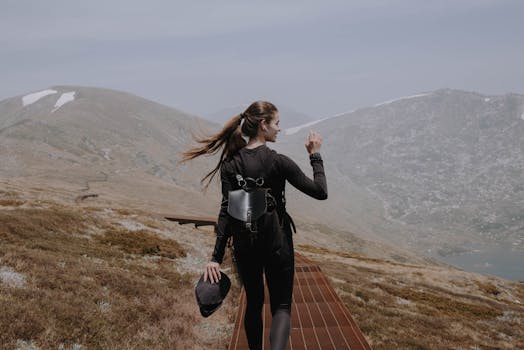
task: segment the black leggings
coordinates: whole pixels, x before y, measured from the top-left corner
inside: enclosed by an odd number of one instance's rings
[[[259,235],[252,245],[245,235],[236,234],[234,238],[235,256],[239,273],[246,292],[247,304],[245,315],[244,325],[250,349],[262,349],[262,309],[264,301],[263,271],[266,277],[266,283],[269,291],[272,319],[270,334],[271,349],[286,349],[290,332],[290,319],[294,272],[294,255],[289,253],[289,258],[284,268],[280,265],[275,265],[275,260],[271,252],[268,241],[264,239],[264,235]],[[286,237],[291,252],[293,252],[293,245],[290,233]]]

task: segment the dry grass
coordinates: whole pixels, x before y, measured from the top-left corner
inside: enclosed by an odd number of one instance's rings
[[[328,249],[323,247],[315,246],[307,244],[299,244],[301,245],[297,245],[297,248],[302,251],[314,253],[318,254],[322,254],[337,255],[342,257],[355,258],[361,258],[361,256],[355,253],[350,253],[337,251]]]
[[[15,191],[6,191],[0,190],[0,206],[6,207],[8,206],[17,207],[22,205],[26,203],[26,201],[19,198],[19,193]]]
[[[20,195],[17,191],[9,190],[0,190],[0,197],[11,197],[16,198],[20,197]]]
[[[458,316],[464,319],[488,320],[502,315],[501,309],[489,305],[476,303],[475,301],[467,302],[461,301],[456,298],[452,298],[432,292],[423,290],[415,290],[410,287],[403,287],[399,288],[388,285],[382,285],[381,288],[390,294],[409,301],[414,302],[421,308],[428,310],[428,314],[438,314],[442,316]]]
[[[501,293],[500,292],[500,291],[494,284],[487,282],[476,281],[476,283],[480,290],[484,292],[486,294],[495,296]]]
[[[82,206],[81,209],[85,212],[97,213],[105,211],[104,210],[104,208],[100,207],[92,206]]]
[[[134,214],[135,213],[131,210],[124,208],[117,208],[113,210],[115,211],[121,215],[123,215],[125,216]]]
[[[349,258],[356,259],[364,261],[380,263],[387,262],[388,264],[400,266],[408,266],[415,267],[415,265],[396,262],[394,261],[368,257],[362,255],[354,252],[352,253],[344,252],[328,249],[323,247],[319,247],[306,244],[301,244],[296,246],[300,252],[301,251],[325,255],[334,255],[345,258]],[[397,259],[401,260],[405,258],[399,256]]]
[[[115,228],[117,229],[106,230],[103,236],[95,236],[100,243],[118,247],[127,253],[145,255],[151,255],[160,256],[173,259],[186,256],[186,254],[182,247],[176,241],[167,239],[160,238],[157,234],[152,233],[146,230],[132,231],[121,228]]]
[[[31,341],[42,349],[58,349],[62,343],[67,349],[76,343],[90,349],[177,349],[188,348],[193,342],[192,327],[196,322],[194,310],[188,307],[188,302],[193,300],[192,279],[189,275],[176,272],[174,257],[185,256],[185,251],[177,242],[161,238],[150,232],[134,232],[114,229],[112,225],[97,217],[92,211],[74,210],[56,205],[46,209],[24,209],[0,210],[0,265],[12,267],[17,272],[25,275],[27,282],[25,288],[13,288],[0,283],[0,342],[2,349],[14,349],[18,340]],[[144,255],[156,255],[155,259],[144,259]]]
[[[0,199],[0,206],[13,206],[17,207],[22,205],[25,204],[25,201],[18,200],[14,199]]]

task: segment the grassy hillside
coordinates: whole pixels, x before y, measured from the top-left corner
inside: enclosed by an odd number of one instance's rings
[[[182,226],[165,220],[151,212],[99,205],[99,199],[90,199],[77,203],[49,197],[45,191],[29,191],[7,186],[5,181],[0,188],[0,310],[0,349],[188,349],[227,348],[232,332],[238,305],[239,286],[228,253],[222,268],[232,277],[233,287],[222,308],[206,320],[201,317],[196,306],[193,288],[211,252],[214,239],[213,229]],[[360,241],[344,251],[334,251],[333,247],[349,247],[329,240],[329,234],[309,233],[300,227],[296,236],[296,249],[319,264],[353,315],[374,349],[520,349],[524,343],[524,284],[462,271],[447,267],[401,260],[387,255],[382,258],[362,253]]]
[[[35,345],[37,349],[202,349],[212,341],[200,333],[200,338],[195,335],[204,319],[199,315],[192,288],[198,277],[198,271],[181,271],[178,266],[182,260],[188,258],[188,248],[169,237],[169,223],[147,218],[136,212],[90,207],[65,206],[54,202],[23,200],[16,192],[2,191],[0,206],[0,330],[1,349],[30,348]],[[234,316],[230,303],[236,299],[237,287],[222,310],[216,314],[226,320],[227,325],[232,324]],[[175,228],[181,234],[209,236],[209,232],[201,231],[188,227]],[[226,346],[229,339],[223,335],[221,339],[212,339],[216,344]]]

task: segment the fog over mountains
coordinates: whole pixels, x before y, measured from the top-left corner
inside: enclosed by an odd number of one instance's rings
[[[458,252],[477,243],[493,242],[510,244],[516,249],[524,249],[524,140],[524,95],[491,96],[446,89],[388,102],[325,119],[312,126],[325,139],[322,148],[329,188],[329,200],[316,202],[288,186],[288,210],[298,222],[407,245],[418,251],[437,251],[443,255]],[[191,132],[199,130],[217,131],[221,126],[205,120],[127,93],[104,89],[69,86],[57,86],[39,92],[0,101],[0,177],[69,188],[76,194],[92,192],[109,193],[147,203],[164,211],[194,214],[217,215],[219,201],[218,182],[211,186],[208,194],[200,193],[199,180],[216,165],[217,157],[205,157],[182,166],[178,163],[179,153],[191,145]],[[304,143],[309,127],[293,128],[293,133],[280,132],[277,143],[268,146],[293,157],[308,176],[312,176]],[[280,111],[283,125],[287,114]]]

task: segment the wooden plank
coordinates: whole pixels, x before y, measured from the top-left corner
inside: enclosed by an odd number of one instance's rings
[[[197,227],[202,226],[215,226],[216,228],[217,223],[216,219],[208,217],[182,216],[178,215],[176,216],[164,216],[164,218],[170,221],[174,221],[177,222],[182,225],[183,224],[194,224],[196,228]]]

